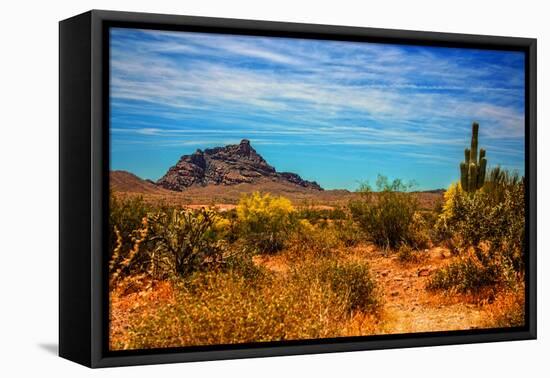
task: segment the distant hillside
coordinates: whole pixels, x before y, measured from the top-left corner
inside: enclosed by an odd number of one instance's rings
[[[350,200],[359,199],[361,194],[345,190],[317,190],[304,187],[288,182],[273,181],[265,178],[254,183],[244,183],[232,185],[222,185],[192,186],[180,192],[167,190],[149,181],[141,179],[133,174],[123,171],[111,171],[111,190],[118,195],[127,196],[141,196],[147,201],[153,203],[161,202],[180,206],[197,205],[234,205],[238,203],[243,194],[249,194],[256,191],[283,196],[291,200],[295,206],[309,205],[346,206]],[[417,192],[420,205],[422,209],[431,209],[443,199],[443,193],[436,191],[432,192]]]
[[[111,190],[121,192],[127,192],[147,194],[160,194],[168,192],[151,181],[144,180],[129,172],[125,171],[118,170],[116,171],[110,171],[110,186]]]
[[[279,172],[265,161],[263,157],[257,153],[248,140],[244,139],[238,144],[202,150],[198,149],[194,154],[182,156],[176,165],[172,166],[162,178],[157,181],[157,185],[166,189],[180,192],[192,187],[223,186],[232,186],[242,184],[264,184],[270,182],[304,188],[317,191],[324,190],[315,182],[304,180],[299,175],[289,172]]]

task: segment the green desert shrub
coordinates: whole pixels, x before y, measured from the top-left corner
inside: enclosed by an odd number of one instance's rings
[[[336,234],[336,236],[340,241],[344,247],[352,247],[357,245],[364,239],[364,235],[361,229],[353,220],[348,218],[344,220],[338,220],[333,223]]]
[[[413,248],[406,244],[402,244],[398,251],[398,255],[397,255],[400,262],[412,262],[416,261],[416,260]]]
[[[446,235],[450,236],[454,234],[460,236],[459,244],[462,250],[472,246],[477,247],[481,241],[485,240],[491,232],[489,218],[492,210],[487,201],[488,199],[484,193],[480,191],[470,193],[457,189],[452,198],[452,201],[449,207],[451,209],[449,217],[445,212],[442,218],[443,231]]]
[[[525,234],[525,190],[523,182],[512,178],[513,182],[509,182],[504,190],[502,199],[497,203],[493,205],[489,218],[492,230],[486,237],[489,242],[493,251],[499,251],[506,258],[510,260],[515,270],[519,271],[523,270],[524,266]],[[490,195],[490,190],[487,195]]]
[[[441,239],[446,240],[455,251],[461,254],[460,260],[436,272],[428,287],[435,289],[455,289],[461,291],[474,291],[486,286],[497,285],[514,286],[517,282],[517,277],[524,269],[525,217],[524,184],[518,175],[497,168],[489,171],[484,187],[476,191],[468,193],[462,190],[459,184],[453,184],[445,194],[445,201],[442,212],[436,225]]]
[[[239,224],[241,235],[249,244],[254,246],[259,253],[273,253],[281,250],[284,246],[285,242],[289,235],[296,225],[296,220],[295,211],[290,201],[283,197],[275,197],[268,194],[263,194],[255,192],[250,195],[246,195],[242,197],[237,207],[237,217]]]
[[[376,183],[377,191],[373,191],[369,185],[361,185],[361,199],[349,202],[349,208],[353,218],[377,246],[394,249],[399,247],[403,243],[416,243],[416,230],[412,227],[418,207],[418,202],[415,194],[409,192],[413,183],[405,183],[401,180],[397,179],[390,182],[386,177],[379,175]]]
[[[428,284],[428,289],[432,289],[455,290],[461,292],[475,292],[485,287],[489,286],[500,285],[504,287],[513,288],[517,281],[517,276],[509,259],[504,256],[487,251],[471,249],[469,253],[459,257],[459,260],[451,263],[447,266],[436,271]]]
[[[453,248],[460,252],[472,247],[478,249],[482,243],[488,243],[493,255],[501,254],[509,260],[516,270],[521,270],[523,266],[523,261],[525,237],[525,214],[524,183],[515,175],[500,170],[490,170],[488,180],[483,188],[471,193],[463,191],[458,184],[453,184],[445,194],[445,205],[436,225],[441,240],[450,240]]]
[[[404,241],[415,249],[425,249],[430,247],[431,243],[431,235],[429,221],[429,216],[417,211],[413,215],[408,231],[408,237]]]

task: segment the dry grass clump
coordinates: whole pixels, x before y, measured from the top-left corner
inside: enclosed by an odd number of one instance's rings
[[[359,228],[350,220],[338,220],[326,222],[322,222],[315,225],[306,219],[300,219],[292,233],[289,237],[287,249],[282,252],[292,260],[301,260],[312,254],[318,258],[332,256],[350,247],[358,245],[364,236]]]
[[[515,290],[504,290],[498,293],[492,304],[488,304],[487,315],[485,321],[485,326],[488,328],[498,328],[521,327],[525,325],[525,289],[523,285]]]
[[[400,262],[405,264],[412,263],[418,263],[424,261],[427,257],[426,253],[422,252],[406,244],[402,244],[399,249],[397,253],[397,257]]]
[[[306,254],[318,256],[318,257],[327,256],[342,246],[334,224],[327,224],[322,227],[312,225],[308,220],[304,219],[299,221],[298,225],[293,233],[290,237],[289,245],[288,249],[293,256],[298,260],[303,259]]]
[[[380,302],[376,284],[367,264],[354,261],[343,260],[337,258],[323,258],[316,261],[305,261],[293,267],[293,278],[299,280],[303,280],[304,287],[309,282],[319,282],[325,284],[344,301],[348,310],[374,311]]]
[[[111,345],[113,349],[155,348],[192,345],[227,344],[238,343],[335,337],[346,335],[343,325],[356,326],[359,321],[365,322],[367,318],[357,313],[374,314],[378,301],[374,283],[367,266],[355,263],[339,263],[330,259],[316,264],[296,266],[285,276],[264,272],[253,279],[247,278],[239,270],[199,272],[184,281],[173,281],[174,293],[172,299],[153,303],[148,301],[137,309],[131,309],[126,312],[127,319],[123,329],[112,329]],[[117,293],[112,293],[114,304],[118,301]],[[138,303],[145,298],[134,298]]]

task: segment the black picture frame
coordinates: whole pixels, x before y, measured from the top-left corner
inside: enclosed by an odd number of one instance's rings
[[[60,220],[59,231],[59,356],[90,367],[100,367],[257,357],[458,344],[535,339],[537,326],[536,305],[536,39],[396,30],[214,18],[94,10],[59,22],[59,186]],[[109,183],[108,90],[108,30],[111,26],[240,34],[441,46],[523,51],[526,58],[525,126],[526,228],[526,326],[519,328],[439,332],[245,344],[111,352],[107,349],[108,299],[106,275]]]

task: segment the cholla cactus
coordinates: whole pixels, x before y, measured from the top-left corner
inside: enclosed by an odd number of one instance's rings
[[[126,253],[124,258],[120,257],[124,254],[122,251],[122,245],[123,243],[122,236],[117,226],[114,227],[114,231],[116,235],[116,246],[114,250],[109,263],[110,283],[111,287],[119,279],[123,271],[128,268],[140,250],[140,246],[148,236],[149,228],[147,217],[143,217],[142,220],[142,228],[134,231],[132,239],[133,243],[132,249]]]
[[[487,165],[486,152],[483,148],[479,150],[479,160],[478,157],[478,138],[479,124],[475,122],[472,125],[471,149],[465,148],[465,161],[460,163],[461,183],[462,189],[468,192],[473,192],[481,188],[485,184],[486,167]]]
[[[187,275],[199,269],[205,265],[219,263],[223,257],[223,241],[216,240],[214,225],[218,217],[214,211],[204,208],[196,211],[190,210],[174,210],[168,214],[163,212],[150,215],[151,233],[149,240],[155,243],[154,254],[168,254],[171,258],[176,272],[182,275]]]

